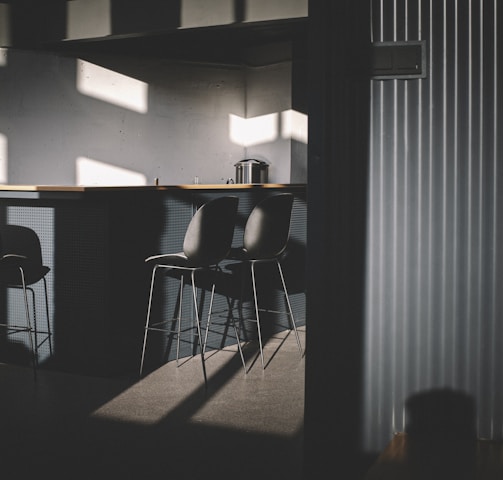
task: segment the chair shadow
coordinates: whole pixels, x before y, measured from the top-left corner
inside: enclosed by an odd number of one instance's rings
[[[20,341],[7,341],[7,339],[2,339],[0,342],[0,363],[6,363],[15,365],[20,366],[30,366],[32,362],[32,354],[30,350],[24,342]]]
[[[480,467],[477,456],[476,407],[473,397],[464,392],[446,388],[440,388],[418,392],[405,400],[406,420],[405,432],[396,433],[391,441],[366,474],[365,480],[443,480],[447,479],[466,480],[480,480],[493,477],[480,477]]]
[[[443,478],[472,479],[476,478],[476,443],[477,439],[476,430],[476,408],[474,399],[466,393],[450,389],[434,389],[413,395],[406,400],[406,408],[408,420],[406,431],[408,438],[407,461],[416,478],[438,479]]]

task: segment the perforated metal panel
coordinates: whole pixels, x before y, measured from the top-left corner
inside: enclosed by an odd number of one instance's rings
[[[186,192],[150,194],[108,192],[65,200],[57,199],[47,201],[7,199],[0,200],[0,221],[29,226],[39,234],[44,261],[51,269],[48,279],[50,309],[54,348],[51,359],[45,345],[40,352],[42,362],[46,367],[94,375],[108,375],[138,372],[148,300],[151,271],[144,261],[150,255],[181,250],[186,229],[196,208],[209,199],[222,194],[214,191]],[[172,319],[176,310],[179,284],[177,276],[167,275],[160,278],[156,286],[152,316],[154,320]],[[179,356],[184,357],[198,353],[191,289],[186,287],[183,298],[183,340]],[[176,337],[151,334],[149,338],[146,361],[153,368],[176,357]],[[215,313],[228,310],[227,297],[238,299],[241,277],[225,267],[218,277],[214,308]],[[240,197],[239,219],[234,238],[236,247],[242,240],[243,226],[251,209],[262,196],[272,192],[232,192]],[[232,330],[214,325],[207,342],[210,349],[236,342]],[[204,327],[209,307],[209,278],[197,279],[197,285],[202,287],[199,299]],[[303,237],[302,208],[292,216],[292,241],[301,243]],[[9,293],[9,316],[24,314],[23,305],[13,293]],[[292,291],[296,310],[303,311],[303,293]],[[288,281],[295,285],[294,275],[285,273]],[[296,313],[299,323],[303,323],[302,313]],[[43,306],[37,298],[37,312]]]
[[[54,260],[52,247],[54,239],[54,210],[49,207],[34,208],[21,206],[6,207],[6,224],[26,226],[34,230],[38,235],[40,239],[44,265],[48,266],[51,270],[46,277],[48,292],[49,314],[50,314],[49,323],[52,331],[54,327],[53,314],[54,310],[53,279]],[[7,323],[25,324],[25,307],[22,290],[16,289],[7,289],[6,295],[7,309]],[[39,282],[32,286],[35,301],[34,306],[29,295],[30,314],[32,321],[37,323],[38,329],[46,331],[46,312],[43,282]],[[27,332],[9,336],[9,341],[22,344],[28,352],[30,348]],[[49,344],[45,341],[38,350],[39,362],[43,363],[50,358]],[[38,341],[42,341],[43,337],[41,334]]]

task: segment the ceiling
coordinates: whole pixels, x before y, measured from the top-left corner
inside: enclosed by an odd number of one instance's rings
[[[307,18],[249,23],[239,23],[215,27],[204,27],[134,34],[135,35],[115,35],[104,37],[79,40],[53,42],[44,44],[41,48],[75,55],[90,54],[116,54],[217,63],[246,64],[258,64],[281,60],[286,54],[285,48],[274,48],[275,45],[291,45],[295,42],[305,43],[307,39]]]

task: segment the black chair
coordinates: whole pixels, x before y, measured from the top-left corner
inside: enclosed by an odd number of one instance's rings
[[[35,231],[27,227],[16,225],[2,225],[0,229],[0,284],[5,287],[22,289],[24,298],[25,322],[15,321],[0,323],[0,327],[5,329],[9,335],[24,332],[28,334],[28,340],[30,347],[35,378],[38,365],[38,350],[43,343],[48,342],[51,356],[52,354],[52,345],[46,276],[51,269],[43,264],[40,240]],[[35,292],[33,286],[43,280],[45,298],[46,330],[39,330],[37,326]],[[28,298],[28,291],[32,297],[32,308],[34,321],[31,320]]]
[[[226,196],[213,199],[201,206],[193,216],[185,233],[182,252],[150,256],[144,261],[153,266],[144,336],[140,369],[140,375],[142,375],[144,362],[147,337],[149,331],[163,332],[177,335],[177,359],[178,361],[179,344],[181,332],[180,327],[182,320],[182,296],[184,284],[184,272],[190,273],[193,299],[194,316],[198,339],[205,385],[207,381],[203,346],[201,332],[201,321],[198,309],[196,281],[196,273],[210,271],[215,275],[220,270],[219,263],[227,256],[232,244],[238,204],[238,198],[234,196]],[[173,320],[168,320],[152,323],[151,318],[152,301],[156,274],[161,269],[172,269],[181,271],[177,318],[173,319],[178,323],[178,329],[175,333],[168,325]],[[215,276],[211,284],[211,296],[208,317],[208,322],[210,317],[215,289]]]
[[[291,327],[294,331],[301,356],[303,354],[300,340],[292,310],[280,260],[286,249],[289,238],[292,208],[294,199],[291,193],[273,195],[262,200],[255,206],[248,217],[244,231],[242,246],[231,249],[227,258],[250,264],[255,318],[249,319],[257,323],[258,336],[262,366],[264,368],[263,346],[259,311],[266,311],[270,313],[286,313]],[[287,308],[287,312],[274,311],[267,309],[259,308],[256,281],[256,264],[272,262],[276,264],[280,277]],[[242,298],[239,305],[242,312]]]

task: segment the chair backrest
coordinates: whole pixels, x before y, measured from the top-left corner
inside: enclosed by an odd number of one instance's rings
[[[0,256],[11,254],[21,255],[30,260],[30,263],[42,265],[42,256],[40,240],[36,232],[30,228],[18,225],[0,225],[0,244],[1,248],[0,252]]]
[[[197,210],[190,222],[185,235],[183,245],[183,251],[193,265],[204,266],[216,264],[225,258],[230,250],[232,244],[237,213],[238,199],[236,196],[223,196],[208,201]]]
[[[249,258],[256,259],[265,259],[274,258],[280,255],[285,249],[287,245],[290,230],[291,214],[293,203],[293,195],[289,193],[284,193],[271,196],[264,199],[257,204],[251,212],[246,223],[244,232],[243,245]]]
[[[35,231],[27,227],[16,225],[0,225],[0,284],[21,285],[22,282],[19,267],[23,267],[24,279],[26,285],[30,285],[36,283],[50,271],[49,267],[43,265],[40,239]]]

